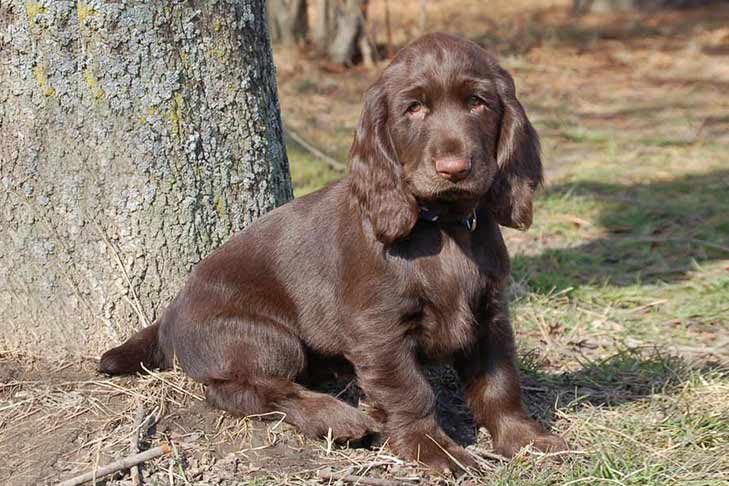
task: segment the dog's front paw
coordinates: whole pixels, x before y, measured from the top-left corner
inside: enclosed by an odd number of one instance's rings
[[[517,454],[520,450],[530,444],[536,449],[543,452],[556,452],[568,450],[568,445],[564,439],[557,435],[546,431],[535,421],[528,419],[523,419],[519,418],[508,422],[508,425],[503,425],[497,436],[494,439],[494,448],[497,453],[506,457],[512,457]]]
[[[336,443],[355,442],[366,441],[377,432],[373,423],[364,417],[353,417],[347,420],[341,420],[333,425],[330,429],[331,433],[327,433]]]
[[[446,473],[450,472],[457,475],[461,475],[469,469],[477,469],[478,465],[472,456],[463,448],[458,445],[443,432],[436,429],[428,433],[419,431],[407,432],[391,436],[390,446],[396,454],[406,459],[421,462],[436,470]]]
[[[290,408],[294,412],[287,417],[304,435],[314,438],[327,438],[338,444],[349,442],[367,444],[378,431],[377,424],[369,417],[350,405],[330,396],[311,392],[305,392],[305,402],[306,408],[300,409]]]

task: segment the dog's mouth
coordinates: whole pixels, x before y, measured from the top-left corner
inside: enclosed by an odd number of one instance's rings
[[[478,199],[485,195],[489,186],[488,182],[475,177],[471,177],[455,182],[442,179],[436,179],[432,181],[427,190],[421,191],[414,190],[413,193],[418,199],[448,202],[457,202]]]
[[[476,188],[472,187],[475,184],[469,184],[465,182],[453,183],[453,187],[449,187],[438,191],[434,194],[436,199],[451,201],[454,201],[466,199],[470,199],[476,196],[480,196],[479,192]]]
[[[419,200],[426,204],[439,202],[451,204],[464,203],[482,198],[487,192],[493,179],[486,171],[475,169],[466,177],[457,181],[449,180],[433,172],[420,170],[413,173],[406,179],[406,183],[411,193]]]
[[[460,184],[454,184],[450,187],[436,188],[431,188],[428,190],[412,190],[411,192],[419,202],[426,207],[437,204],[456,205],[468,204],[472,201],[477,201],[483,196],[482,192]]]

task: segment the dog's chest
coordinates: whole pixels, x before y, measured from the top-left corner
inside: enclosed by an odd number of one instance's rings
[[[422,307],[415,329],[420,352],[427,358],[435,360],[446,359],[454,353],[470,346],[476,336],[478,323],[476,317],[489,277],[485,275],[468,247],[459,246],[455,240],[444,239],[441,250],[437,255],[420,259],[416,262],[415,291]]]

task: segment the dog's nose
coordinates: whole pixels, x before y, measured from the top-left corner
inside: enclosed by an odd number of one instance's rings
[[[471,170],[471,163],[469,159],[453,158],[443,158],[435,161],[435,167],[438,174],[439,175],[453,182],[459,181],[468,176]]]

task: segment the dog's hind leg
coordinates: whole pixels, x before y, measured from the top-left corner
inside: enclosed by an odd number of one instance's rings
[[[315,438],[331,436],[336,442],[354,441],[362,439],[374,432],[376,426],[372,420],[357,409],[329,395],[311,391],[287,379],[268,377],[262,377],[243,382],[228,381],[208,385],[206,395],[210,404],[236,415],[254,415],[269,414],[269,419],[281,418],[286,422],[295,426],[305,435]]]
[[[267,418],[277,420],[277,412],[282,414],[283,420],[295,426],[305,435],[312,437],[330,436],[339,442],[360,440],[375,430],[375,423],[359,410],[329,395],[312,391],[294,381],[306,371],[307,359],[303,344],[286,327],[264,319],[243,322],[238,318],[226,318],[207,323],[204,335],[198,336],[187,335],[182,341],[183,347],[177,351],[184,369],[194,378],[207,383],[206,396],[209,404],[239,416],[271,414]]]

